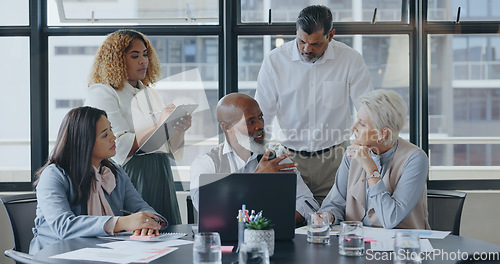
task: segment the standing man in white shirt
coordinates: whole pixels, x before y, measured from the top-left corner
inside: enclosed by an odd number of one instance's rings
[[[362,57],[358,52],[344,44],[333,40],[335,32],[332,22],[332,14],[329,8],[319,5],[305,7],[299,14],[296,24],[297,32],[296,39],[286,43],[270,52],[264,60],[258,76],[257,87],[255,98],[261,107],[266,123],[271,125],[275,116],[281,128],[279,142],[292,154],[291,159],[298,164],[298,168],[306,184],[320,205],[333,185],[336,172],[340,164],[351,133],[349,129],[351,124],[351,103],[358,108],[358,97],[365,92],[373,90],[372,79]]]
[[[191,165],[190,172],[191,179],[190,192],[194,207],[198,209],[198,196],[199,178],[201,174],[222,173],[276,172],[289,171],[297,172],[296,209],[296,223],[300,225],[304,223],[305,218],[313,210],[305,204],[306,199],[316,210],[320,205],[314,200],[313,195],[303,181],[296,169],[297,164],[293,163],[288,157],[291,155],[287,153],[273,159],[269,158],[270,152],[266,147],[263,115],[257,102],[249,96],[244,94],[232,93],[222,98],[217,105],[217,119],[225,135],[225,141],[205,154],[201,155],[195,159]],[[280,194],[280,190],[276,190],[277,201]]]

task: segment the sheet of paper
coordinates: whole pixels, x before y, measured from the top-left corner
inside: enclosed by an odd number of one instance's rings
[[[185,233],[167,233],[161,234],[158,236],[153,237],[148,240],[142,240],[131,238],[132,232],[123,232],[116,234],[113,236],[99,236],[98,238],[114,240],[129,241],[153,242],[165,241],[177,239],[183,237],[188,235]]]
[[[394,237],[395,233],[393,229],[376,228],[370,227],[363,227],[363,232],[364,237],[368,237],[377,241],[382,241],[386,240],[391,239]]]
[[[419,234],[420,238],[435,239],[443,239],[452,232],[448,231],[441,231],[431,230],[413,229],[409,229],[409,231],[417,232]],[[393,229],[396,231],[408,231],[408,229]]]
[[[378,240],[370,243],[371,245],[371,250],[374,251],[394,251],[394,238],[392,238],[388,239]],[[429,240],[427,239],[420,239],[421,248],[421,252],[433,252],[433,248]]]
[[[143,254],[136,255],[140,258],[136,261],[133,262],[144,263],[148,263],[154,260],[172,252],[178,249],[176,248],[159,248],[161,249],[150,250],[152,251],[141,253]]]
[[[444,239],[451,232],[447,231],[424,230],[420,229],[389,229],[369,227],[364,227],[363,229],[365,237],[369,237],[378,240],[382,240],[390,238],[394,238],[396,231],[410,231],[417,232],[421,238],[432,239]]]
[[[307,235],[307,226],[303,226],[305,227],[300,227],[295,229],[295,234],[306,235]],[[339,234],[340,226],[334,226],[334,227],[330,229],[330,235],[337,235]]]
[[[129,263],[133,262],[138,263],[147,263],[153,260],[170,253],[176,250],[178,248],[164,248],[152,250],[119,250],[108,248],[85,248],[77,250],[68,252],[52,256],[51,258],[74,260],[99,261],[103,262],[116,263]]]

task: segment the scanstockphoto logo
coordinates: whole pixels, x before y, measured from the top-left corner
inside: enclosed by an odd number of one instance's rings
[[[441,249],[435,249],[429,252],[409,252],[405,249],[401,249],[397,251],[386,252],[374,251],[370,249],[366,249],[366,260],[390,260],[388,261],[395,260],[420,261],[460,261],[464,260],[479,261],[500,261],[500,252],[476,252],[470,253],[464,252],[458,249],[455,251],[445,251]]]

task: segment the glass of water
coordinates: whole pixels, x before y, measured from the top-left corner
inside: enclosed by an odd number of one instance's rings
[[[339,235],[339,254],[346,256],[363,256],[365,252],[364,242],[363,227],[362,222],[358,221],[344,221],[339,224],[341,225]]]
[[[307,220],[308,223],[307,228],[307,241],[311,243],[317,243],[328,244],[330,240],[329,220],[329,216],[327,212],[311,212]]]
[[[395,237],[394,252],[395,254],[394,263],[399,264],[410,264],[421,263],[420,248],[420,241],[418,233],[410,231],[397,231]]]
[[[193,264],[222,264],[222,257],[220,237],[217,232],[203,232],[195,234],[194,242],[193,247]]]
[[[239,259],[238,264],[270,264],[268,249],[266,242],[253,242],[249,243],[245,242],[245,243],[241,244],[239,252]]]

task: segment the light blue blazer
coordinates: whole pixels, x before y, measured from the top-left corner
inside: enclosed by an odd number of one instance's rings
[[[107,234],[104,230],[104,224],[113,216],[96,216],[82,215],[82,211],[86,209],[86,203],[84,208],[80,205],[75,205],[71,204],[76,195],[74,191],[73,186],[69,178],[63,170],[54,164],[52,164],[45,168],[40,177],[36,190],[38,203],[36,211],[35,226],[33,230],[34,237],[31,242],[30,247],[29,254],[35,254],[46,246],[47,246],[66,239],[81,237],[106,236]],[[116,182],[116,186],[109,196],[105,191],[104,194],[115,216],[120,216],[124,215],[120,210],[135,212],[143,211],[156,213],[154,209],[147,204],[133,186],[129,178],[121,166],[113,163],[117,169]]]

